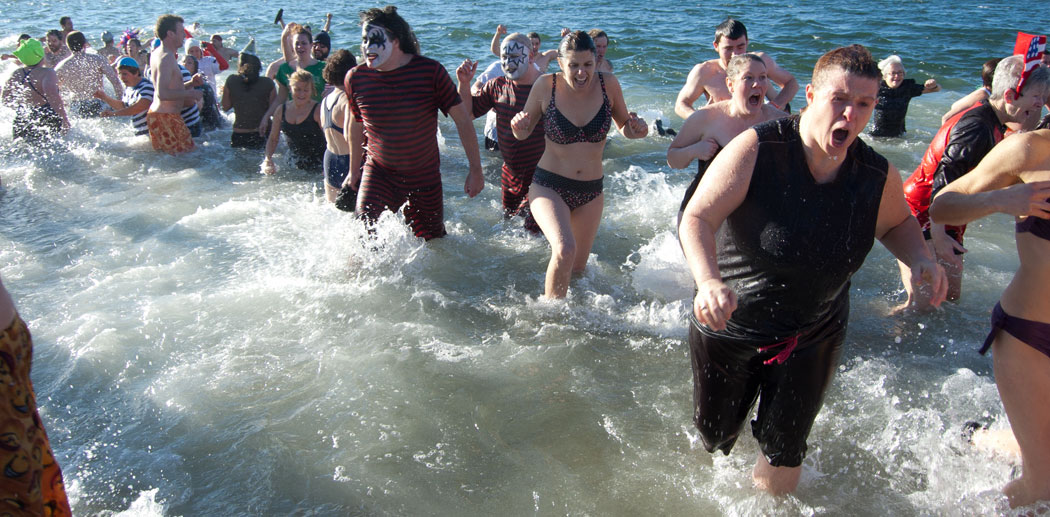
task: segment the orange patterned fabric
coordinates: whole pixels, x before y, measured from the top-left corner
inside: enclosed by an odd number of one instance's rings
[[[190,132],[179,114],[148,112],[147,117],[147,124],[152,146],[155,150],[174,155],[188,152],[194,149],[194,143]]]
[[[11,325],[0,334],[0,402],[0,441],[0,515],[71,516],[60,467],[55,459],[45,430],[39,416],[30,375],[32,356],[32,341],[28,329],[17,314]]]

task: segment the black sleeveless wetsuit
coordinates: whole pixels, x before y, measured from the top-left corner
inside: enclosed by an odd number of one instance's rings
[[[37,95],[45,100],[45,104],[39,105],[20,104],[15,109],[16,115],[12,123],[13,139],[21,139],[35,145],[44,144],[60,135],[62,127],[62,119],[46,101],[46,97],[33,85],[30,75],[35,66],[21,69],[22,74],[22,83],[27,86]]]
[[[877,217],[889,162],[858,138],[853,142],[833,181],[817,185],[807,165],[798,127],[799,115],[754,126],[759,140],[755,166],[745,199],[721,226],[716,235],[717,259],[723,282],[737,294],[738,304],[723,332],[699,325],[691,314],[690,344],[694,376],[694,420],[708,451],[730,451],[759,392],[762,400],[752,428],[768,461],[775,466],[798,466],[807,451],[805,442],[837,363],[846,328],[849,309],[848,290],[851,276],[859,269],[874,242]]]
[[[283,112],[281,128],[287,138],[287,142],[297,168],[305,170],[318,169],[322,167],[324,153],[327,148],[327,143],[323,131],[314,119],[313,114],[315,110],[319,109],[320,103],[315,103],[306,119],[296,125],[287,120],[287,107]]]

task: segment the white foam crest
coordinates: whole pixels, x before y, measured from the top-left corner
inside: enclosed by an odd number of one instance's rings
[[[632,269],[630,276],[633,288],[642,295],[664,301],[692,299],[692,276],[687,266],[678,240],[673,231],[668,230],[659,232],[628,257],[624,265]]]
[[[112,517],[148,517],[153,516],[164,517],[167,508],[165,504],[157,501],[157,494],[160,488],[154,488],[150,490],[141,491],[138,497],[126,510],[112,514]]]

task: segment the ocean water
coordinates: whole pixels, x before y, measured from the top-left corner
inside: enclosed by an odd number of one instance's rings
[[[325,203],[319,178],[284,167],[275,178],[259,175],[259,154],[228,149],[229,130],[205,135],[195,153],[174,158],[153,153],[145,139],[129,137],[125,121],[76,121],[66,143],[31,153],[10,139],[11,110],[0,108],[0,274],[36,338],[35,382],[39,403],[77,515],[848,515],[984,515],[1003,511],[999,492],[1016,462],[976,452],[958,436],[964,421],[984,417],[1006,426],[988,359],[975,353],[987,330],[989,312],[1017,265],[1010,219],[992,216],[969,227],[964,299],[930,315],[891,318],[885,314],[901,297],[897,268],[889,253],[877,245],[852,284],[852,314],[843,360],[813,431],[799,491],[786,499],[762,495],[751,487],[750,470],[759,449],[747,432],[730,456],[706,454],[691,423],[691,382],[684,321],[692,286],[672,229],[676,209],[694,170],[673,171],[663,162],[670,137],[611,138],[605,152],[606,211],[585,275],[573,281],[567,301],[541,299],[547,243],[500,219],[498,156],[485,153],[486,189],[474,200],[461,193],[467,163],[452,123],[440,121],[448,238],[423,244],[392,214],[383,217],[374,241],[354,219]],[[981,62],[1010,53],[1015,31],[1050,32],[1047,9],[965,1],[752,3],[611,2],[518,4],[421,0],[398,5],[429,54],[452,71],[463,58],[491,60],[486,51],[496,24],[540,33],[550,49],[560,28],[602,27],[612,36],[609,53],[632,110],[678,128],[672,105],[691,65],[710,58],[713,26],[730,14],[747,22],[754,50],[767,51],[804,84],[819,54],[842,44],[863,43],[878,57],[900,53],[911,78],[936,77],[945,90],[912,100],[905,139],[866,138],[906,175],[913,170],[949,104],[978,86]],[[91,1],[0,1],[1,45],[7,52],[20,32],[40,35],[66,14],[96,42],[100,31],[152,26],[157,15],[173,10],[239,49],[253,35],[265,60],[277,57],[274,12],[317,27],[333,11],[333,46],[355,49],[357,5],[273,1],[173,5],[149,0],[128,7]],[[15,68],[4,61],[0,79]]]

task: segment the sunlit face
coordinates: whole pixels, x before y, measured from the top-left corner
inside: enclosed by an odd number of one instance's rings
[[[596,65],[596,53],[589,50],[582,51],[566,51],[559,59],[559,63],[562,69],[566,81],[572,89],[582,89],[587,85],[594,73]]]
[[[769,86],[766,67],[764,63],[751,61],[748,67],[743,69],[734,78],[727,78],[727,85],[731,93],[733,100],[739,108],[749,113],[754,113],[761,110]]]
[[[606,52],[608,44],[608,37],[601,36],[593,39],[595,46],[595,53],[598,60],[604,59]]]
[[[534,38],[530,38],[530,40],[532,44],[532,48],[533,52],[539,53],[541,44],[541,40],[538,38],[532,37]]]
[[[319,61],[324,61],[328,56],[331,49],[320,42],[316,41],[312,44],[311,50],[311,54],[313,58]]]
[[[528,71],[530,50],[516,40],[505,40],[500,48],[500,58],[501,66],[505,76],[511,80],[518,80]]]
[[[126,70],[120,69],[118,71],[118,75],[121,81],[125,86],[130,87],[134,87],[139,83],[141,79],[140,75]]]
[[[719,58],[723,68],[727,66],[730,60],[733,56],[747,53],[748,40],[747,36],[734,39],[724,37],[720,38],[714,45],[715,50],[718,52]]]
[[[222,45],[222,37],[218,35],[213,35],[211,38],[211,42],[214,46],[219,47],[223,46]]]
[[[180,47],[184,44],[186,37],[186,31],[182,22],[177,22],[175,30],[175,37],[177,38],[175,42],[175,47]]]
[[[53,53],[58,52],[61,48],[61,42],[59,38],[52,34],[48,34],[46,37],[49,50]]]
[[[191,47],[187,50],[187,54],[194,57],[199,60],[203,58],[203,51],[199,47]]]
[[[362,54],[364,55],[366,63],[370,68],[377,69],[387,62],[392,54],[393,49],[392,38],[389,32],[385,28],[375,25],[367,24],[362,27]]]
[[[128,41],[126,47],[127,51],[127,55],[133,57],[137,57],[141,50],[141,42],[136,39],[132,39]]]
[[[883,71],[883,79],[890,88],[896,88],[901,85],[905,77],[905,72],[903,66],[898,63],[890,63]]]
[[[1033,112],[1040,113],[1042,106],[1045,102],[1047,97],[1047,89],[1024,86],[1022,96],[1016,97],[1016,91],[1012,90],[1008,91],[1004,98],[1006,102],[1004,110],[1010,121],[1017,122],[1024,122]]]
[[[291,87],[291,93],[293,100],[305,101],[311,98],[313,94],[313,83],[309,81],[295,81]]]
[[[305,33],[298,33],[293,44],[295,53],[299,56],[302,57],[307,55],[311,48],[310,36]]]
[[[869,121],[876,103],[879,84],[877,80],[851,74],[840,68],[824,72],[822,85],[816,87],[812,84],[806,86],[806,95],[808,106],[803,116],[808,119],[810,129],[808,133],[815,141],[816,146],[829,156],[843,156],[853,142]]]

